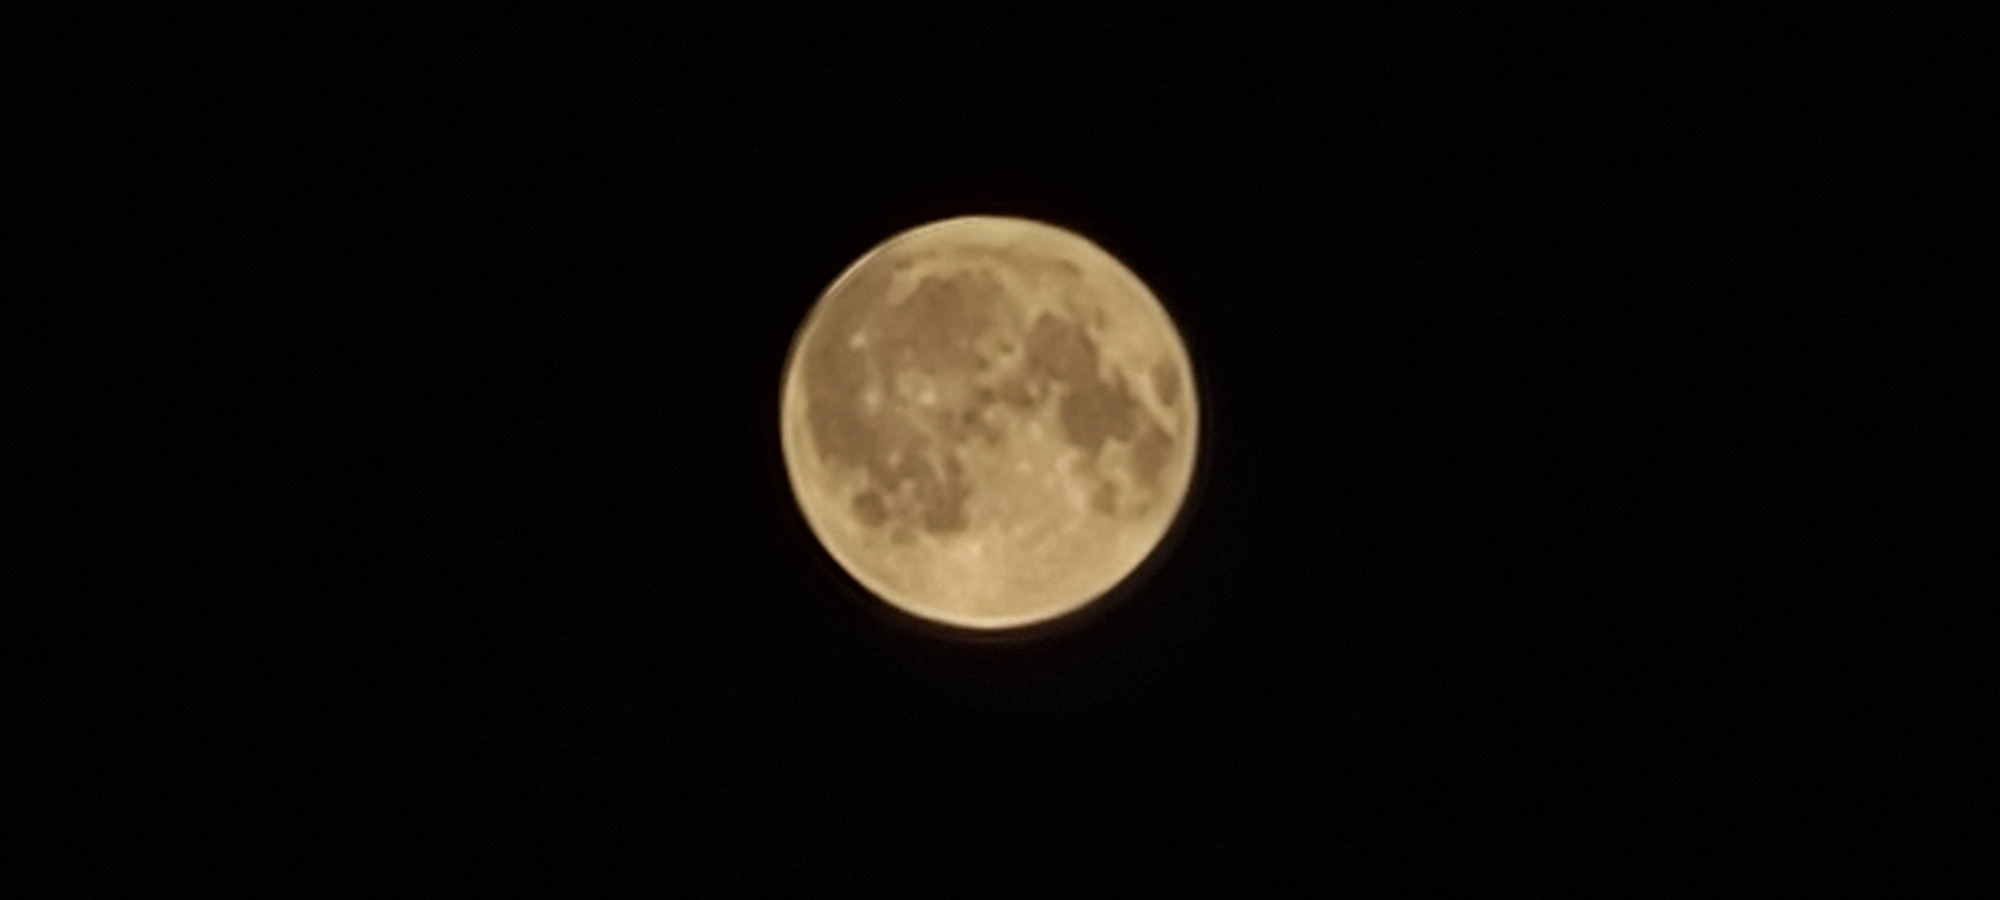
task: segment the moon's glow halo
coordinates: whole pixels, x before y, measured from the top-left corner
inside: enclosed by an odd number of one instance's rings
[[[859,257],[819,297],[796,336],[786,363],[780,414],[784,460],[795,498],[816,538],[852,577],[891,606],[925,620],[961,629],[994,630],[1038,624],[1073,613],[1117,586],[1154,552],[1184,504],[1193,473],[1200,416],[1188,353],[1164,306],[1130,270],[1094,243],[1068,230],[1025,219],[970,215],[900,232]]]

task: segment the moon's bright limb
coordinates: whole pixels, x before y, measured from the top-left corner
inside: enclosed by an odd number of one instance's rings
[[[897,234],[861,256],[825,290],[803,323],[788,357],[781,402],[783,453],[793,492],[813,533],[841,566],[872,593],[909,614],[962,629],[998,629],[1039,623],[1073,612],[1116,587],[1156,549],[1187,496],[1196,451],[1198,410],[1187,350],[1162,304],[1136,276],[1104,250],[1073,232],[1026,219],[978,216],[941,220]]]

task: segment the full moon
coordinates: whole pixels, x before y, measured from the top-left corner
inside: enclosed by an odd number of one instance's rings
[[[794,495],[813,534],[842,568],[881,600],[910,615],[956,628],[990,630],[1037,624],[1075,612],[1114,589],[1157,549],[1186,499],[1194,468],[1199,415],[1188,353],[1166,309],[1141,280],[1103,249],[1074,232],[1026,219],[974,215],[935,222],[894,235],[859,257],[826,288],[801,325],[787,359],[780,409],[783,456]]]

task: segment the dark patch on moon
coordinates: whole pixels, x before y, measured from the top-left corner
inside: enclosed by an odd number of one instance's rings
[[[1041,399],[1027,381],[1017,376],[1002,382],[998,387],[998,394],[1001,400],[1014,408],[1023,410],[1034,407]]]
[[[1121,380],[1114,384],[1106,384],[1093,374],[1089,381],[1072,385],[1060,402],[1058,410],[1060,423],[1069,441],[1093,457],[1109,438],[1130,439],[1135,425],[1134,416],[1138,409]]]
[[[974,491],[956,448],[976,439],[996,447],[1008,439],[987,412],[1000,404],[1026,414],[1051,402],[1061,438],[1085,453],[1090,508],[1105,516],[1116,516],[1121,489],[1099,472],[1097,460],[1109,440],[1128,442],[1133,483],[1152,492],[1175,443],[1134,394],[1123,373],[1100,376],[1100,348],[1078,320],[1040,311],[1025,327],[1002,282],[977,266],[923,277],[901,302],[889,302],[892,266],[864,266],[849,284],[830,296],[811,346],[805,348],[806,422],[821,459],[831,467],[866,474],[867,485],[849,500],[853,520],[901,545],[912,541],[917,530],[939,535],[961,533],[971,526],[967,504]],[[1177,403],[1182,387],[1180,371],[1163,360],[1147,371],[1154,394],[1165,404]],[[916,374],[938,389],[937,406],[920,406],[897,392],[897,375]],[[1042,263],[1035,276],[1073,287],[1079,277],[1073,265]],[[871,411],[861,399],[872,389],[882,401]],[[866,338],[858,348],[850,342],[858,332]]]
[[[1117,499],[1117,486],[1109,480],[1100,480],[1091,494],[1091,507],[1100,514],[1109,516],[1115,514]]]
[[[960,458],[948,448],[976,434],[993,442],[1000,436],[975,412],[950,408],[921,412],[896,399],[895,375],[904,372],[920,373],[940,385],[962,383],[981,363],[973,340],[999,324],[1004,303],[1001,284],[984,272],[968,271],[924,278],[900,304],[887,302],[888,278],[863,270],[851,286],[832,297],[807,356],[807,425],[823,463],[866,472],[870,487],[853,498],[855,520],[872,529],[892,524],[891,540],[905,534],[912,521],[931,533],[961,532],[970,526],[966,503],[972,492]],[[862,398],[871,389],[884,399],[878,409],[869,411]],[[944,448],[926,436],[915,422],[924,421],[944,440]],[[857,331],[866,337],[861,348],[849,343]]]
[[[946,277],[926,276],[901,304],[883,304],[875,321],[880,330],[880,349],[888,358],[902,361],[928,375],[968,375],[979,367],[980,358],[973,341],[999,323],[1004,287],[988,273],[970,269]]]
[[[1174,439],[1133,396],[1124,375],[1114,372],[1109,382],[1098,373],[1099,348],[1080,325],[1044,314],[1036,318],[1027,338],[1026,377],[1034,384],[1053,384],[1057,400],[1057,421],[1066,440],[1083,451],[1093,463],[1109,440],[1130,442],[1132,474],[1137,484],[1154,491],[1174,448]],[[1167,402],[1178,400],[1181,383],[1178,369],[1164,363],[1150,371],[1156,392]],[[1100,478],[1089,497],[1092,508],[1108,516],[1115,512],[1118,498],[1115,483]]]
[[[1157,486],[1158,479],[1172,451],[1173,439],[1156,423],[1149,423],[1132,445],[1132,469],[1139,482],[1150,488]]]
[[[857,518],[868,527],[877,527],[887,521],[888,510],[879,493],[871,489],[856,495],[853,500],[853,509]]]
[[[985,415],[986,409],[995,403],[991,389],[983,389],[974,394],[971,405],[958,409],[946,409],[935,412],[931,417],[933,430],[943,438],[946,443],[956,446],[976,438],[989,447],[998,446],[1005,442],[1005,434],[993,425]]]
[[[1164,405],[1173,406],[1178,400],[1181,386],[1181,381],[1178,369],[1170,360],[1159,360],[1152,366],[1151,373],[1155,394]]]
[[[966,501],[972,492],[963,480],[962,473],[954,471],[944,482],[927,482],[921,490],[920,497],[922,526],[925,530],[937,534],[957,533],[966,530],[970,524],[966,509]],[[955,457],[947,457],[948,463],[955,462]]]
[[[1030,327],[1026,340],[1027,368],[1031,376],[1043,376],[1059,382],[1079,383],[1096,377],[1097,348],[1082,329],[1073,323],[1061,321],[1046,313],[1037,316]]]

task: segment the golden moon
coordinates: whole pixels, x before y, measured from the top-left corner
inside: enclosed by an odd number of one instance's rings
[[[786,364],[780,407],[782,451],[794,495],[813,534],[843,569],[880,599],[910,615],[957,628],[991,630],[1038,624],[1076,611],[1115,588],[1155,551],[1187,498],[1197,449],[1198,411],[1188,352],[1166,309],[1140,279],[1098,245],[1071,231],[1027,219],[975,215],[934,222],[894,235],[854,261],[819,297],[794,339]]]

